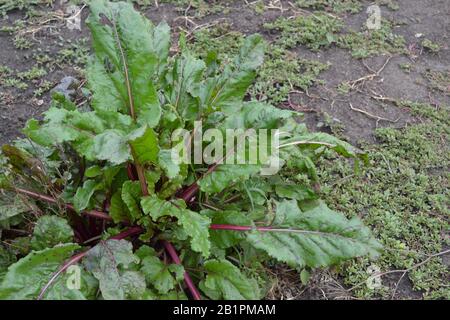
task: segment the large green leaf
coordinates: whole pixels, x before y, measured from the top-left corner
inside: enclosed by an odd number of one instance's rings
[[[155,36],[155,29],[151,22],[133,8],[132,4],[122,2],[114,3],[103,0],[92,0],[90,4],[91,14],[86,22],[91,31],[95,56],[93,56],[88,65],[87,76],[93,92],[93,107],[98,110],[119,111],[126,113],[132,108],[139,124],[154,127],[159,123],[161,111],[157,92],[151,80],[161,64],[167,59],[167,26],[161,26]]]
[[[58,244],[68,243],[72,241],[74,234],[72,229],[68,223],[66,219],[52,215],[46,215],[39,218],[35,226],[33,231],[33,235],[30,243],[33,250],[42,250],[49,247],[52,247]]]
[[[284,198],[295,199],[301,201],[308,200],[317,199],[318,197],[315,192],[311,189],[304,185],[289,184],[285,183],[286,184],[277,184],[275,187],[275,191],[278,196]]]
[[[283,148],[291,146],[298,146],[312,148],[316,149],[321,147],[325,147],[329,148],[346,157],[361,158],[366,161],[366,155],[362,151],[348,143],[328,134],[321,132],[316,132],[314,133],[306,133],[294,136],[281,142],[280,148]]]
[[[186,208],[186,204],[181,200],[166,201],[160,199],[155,195],[142,198],[141,204],[143,211],[151,216],[154,221],[158,220],[160,217],[167,216],[175,217],[178,219],[178,223],[191,238],[191,246],[192,250],[202,253],[205,257],[209,257],[210,250],[209,233],[208,231],[210,223],[210,219],[190,210]]]
[[[75,250],[80,247],[76,244],[64,244],[38,251],[33,251],[25,257],[10,266],[0,286],[0,299],[9,299],[16,300],[37,298],[38,295],[43,286],[49,281],[53,273],[61,266],[64,261],[72,255]]]
[[[246,300],[244,299],[255,300],[260,299],[260,290],[256,281],[245,276],[239,269],[227,260],[221,259],[223,260],[209,260],[204,263],[204,267],[207,273],[206,279],[201,282],[200,285],[201,290],[208,296],[213,299],[220,300],[220,299],[233,300]]]
[[[263,232],[254,230],[248,234],[247,239],[254,247],[265,251],[271,256],[294,267],[321,267],[335,264],[344,260],[365,255],[376,257],[381,247],[377,240],[372,236],[368,228],[364,226],[358,218],[348,219],[341,214],[331,210],[323,202],[318,201],[300,210],[295,200],[285,200],[277,205],[276,219],[273,226],[275,230]]]

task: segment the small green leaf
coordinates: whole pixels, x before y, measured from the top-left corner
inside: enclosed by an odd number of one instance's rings
[[[192,250],[202,253],[206,257],[208,257],[210,252],[209,231],[210,219],[188,209],[186,209],[186,204],[181,200],[173,201],[171,202],[159,199],[156,195],[153,195],[142,198],[141,204],[143,211],[151,216],[154,221],[163,216],[170,216],[178,218],[178,224],[182,226],[185,232],[192,238],[191,245]]]
[[[284,198],[295,199],[301,201],[308,200],[317,199],[318,197],[315,192],[311,189],[303,185],[284,184],[280,184],[275,186],[275,191],[278,196]]]
[[[75,195],[73,199],[73,203],[74,207],[77,212],[80,212],[85,209],[89,206],[89,203],[95,191],[96,191],[102,188],[102,183],[94,180],[86,180],[83,184],[83,186],[78,188]]]
[[[126,205],[128,209],[129,214],[133,221],[141,217],[141,210],[139,205],[142,193],[139,181],[126,181],[122,187],[122,192],[121,196],[123,201]]]
[[[306,286],[308,284],[310,277],[310,272],[308,270],[304,269],[300,272],[300,278],[303,285]]]
[[[94,166],[92,166],[86,169],[85,173],[84,173],[86,177],[91,178],[93,178],[98,176],[102,174],[102,168],[96,165]]]
[[[168,266],[163,263],[158,257],[154,256],[146,256],[142,261],[142,266],[140,270],[145,276],[147,282],[153,285],[157,289],[159,293],[163,294],[167,293],[175,287],[176,282],[175,280],[169,271]]]
[[[203,73],[206,67],[203,61],[195,58],[187,52],[184,52],[181,56],[177,58],[174,64],[173,71],[166,76],[168,84],[166,90],[170,102],[178,112],[184,120],[194,120],[198,118],[199,106],[198,92]]]
[[[223,260],[209,260],[204,263],[204,267],[207,273],[206,279],[200,282],[200,289],[209,297],[216,300],[224,299],[229,300],[255,300],[260,299],[260,290],[256,281],[247,277],[235,266],[227,260],[221,259]]]
[[[111,198],[109,213],[115,223],[118,223],[122,221],[127,221],[125,220],[131,221],[132,217],[131,216],[128,208],[122,198],[122,189],[119,189]]]
[[[42,250],[49,247],[52,247],[58,244],[67,243],[71,242],[73,240],[74,234],[72,229],[68,223],[66,219],[51,215],[47,215],[39,218],[34,228],[33,235],[31,241],[31,246],[33,250]]]
[[[263,61],[265,43],[260,35],[252,35],[247,37],[240,51],[240,53],[233,62],[233,67],[226,67],[222,73],[215,78],[210,78],[200,90],[201,99],[205,106],[211,106],[215,109],[221,109],[230,114],[241,104],[249,86],[250,86],[256,75],[255,69],[261,65]]]

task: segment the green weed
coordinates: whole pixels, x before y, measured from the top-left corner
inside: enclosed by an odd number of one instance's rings
[[[438,110],[430,105],[407,102],[399,102],[401,107],[410,109],[413,115],[421,118],[424,123],[399,130],[389,128],[377,129],[376,134],[379,144],[365,146],[371,160],[371,165],[361,175],[355,175],[350,163],[343,161],[332,164],[325,160],[320,175],[321,180],[325,182],[322,188],[323,195],[332,203],[334,208],[348,212],[353,216],[359,216],[374,229],[385,248],[384,255],[374,264],[383,272],[395,269],[401,270],[412,268],[407,274],[415,289],[423,293],[425,298],[450,298],[450,289],[444,286],[448,272],[440,257],[433,258],[427,263],[414,267],[431,255],[441,252],[445,244],[449,244],[445,234],[448,230],[449,202],[449,181],[448,169],[450,164],[449,141],[449,126],[448,107]],[[370,289],[365,282],[370,275],[367,270],[372,264],[366,258],[346,264],[339,272],[349,287],[355,287],[352,293],[358,297],[365,298],[381,297],[390,298],[395,284],[389,284],[383,276],[383,286],[377,289]],[[402,275],[401,271],[396,279]]]
[[[405,41],[403,37],[393,33],[392,29],[392,25],[388,20],[383,20],[380,29],[376,30],[367,30],[364,25],[363,31],[359,32],[352,31],[339,37],[338,44],[340,47],[350,49],[353,57],[358,58],[364,58],[377,55],[386,54],[402,53],[405,52]]]
[[[275,22],[263,24],[265,29],[281,32],[276,41],[277,44],[285,48],[294,48],[300,44],[305,46],[314,51],[316,51],[323,47],[327,47],[338,40],[336,34],[342,29],[342,24],[340,20],[327,14],[320,13],[307,16],[299,16],[292,18],[279,18]]]

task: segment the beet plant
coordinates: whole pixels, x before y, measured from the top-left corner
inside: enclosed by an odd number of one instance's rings
[[[187,48],[182,34],[172,56],[169,26],[163,22],[156,26],[126,3],[97,0],[89,2],[91,13],[87,23],[92,35],[93,54],[87,66],[88,100],[79,105],[60,94],[54,94],[52,103],[42,120],[29,120],[23,132],[27,137],[2,147],[0,226],[2,241],[0,249],[0,299],[263,299],[269,278],[263,272],[269,264],[284,263],[298,270],[326,267],[344,260],[367,255],[375,258],[381,246],[358,218],[348,219],[343,215],[330,209],[318,197],[318,179],[314,163],[321,155],[333,152],[358,162],[366,156],[351,145],[325,133],[309,133],[297,112],[278,109],[262,102],[246,100],[246,92],[263,60],[264,42],[259,35],[248,36],[235,60],[223,66],[212,51],[204,61],[196,58]],[[189,163],[177,161],[179,141],[173,139],[175,130],[184,129],[191,134],[181,143],[191,146],[198,122],[202,122],[202,130],[213,128],[222,133],[231,128],[241,133],[248,129],[278,130],[279,145],[255,163]],[[263,172],[276,150],[280,169],[269,175]],[[245,157],[252,146],[248,143],[241,146]],[[227,160],[237,154],[218,152]]]

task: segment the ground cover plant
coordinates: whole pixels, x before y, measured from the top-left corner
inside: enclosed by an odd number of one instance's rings
[[[296,112],[278,109],[266,103],[246,99],[247,90],[254,80],[263,61],[265,43],[259,35],[248,36],[243,42],[236,57],[223,66],[217,59],[217,53],[211,52],[202,60],[193,55],[181,34],[176,55],[170,55],[170,28],[163,22],[155,26],[127,3],[96,0],[89,3],[91,12],[87,22],[92,35],[93,53],[88,62],[86,73],[90,102],[79,107],[64,95],[54,94],[52,104],[42,120],[30,119],[23,131],[27,137],[2,147],[1,185],[3,200],[0,213],[3,237],[11,240],[8,247],[0,246],[0,299],[259,299],[265,296],[270,280],[263,272],[263,263],[282,262],[300,272],[336,264],[342,261],[363,256],[370,258],[377,257],[382,247],[358,218],[347,219],[343,214],[332,210],[319,198],[318,175],[315,165],[322,155],[331,152],[353,160],[356,169],[368,159],[365,154],[351,145],[325,133],[308,131]],[[176,129],[195,130],[194,121],[202,121],[204,129],[280,129],[281,170],[276,174],[267,176],[260,173],[270,155],[255,164],[179,164],[172,156],[177,143],[171,136]],[[69,286],[74,280],[79,279],[79,286]]]

